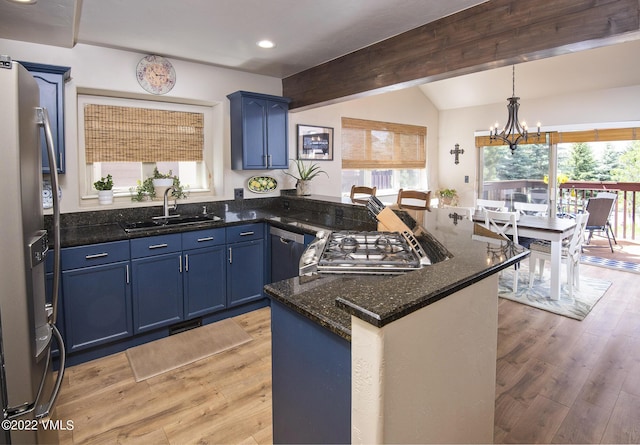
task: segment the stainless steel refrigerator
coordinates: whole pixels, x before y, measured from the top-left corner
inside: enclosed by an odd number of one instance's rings
[[[6,56],[0,56],[0,329],[0,388],[3,419],[0,434],[0,443],[44,443],[57,442],[56,427],[53,416],[55,403],[64,372],[65,352],[61,336],[54,324],[56,319],[60,271],[60,243],[59,239],[60,217],[58,197],[54,192],[53,229],[48,232],[44,229],[42,203],[41,128],[48,145],[52,190],[58,190],[58,181],[53,153],[53,143],[46,110],[39,106],[39,87],[26,69]],[[45,257],[53,254],[54,272],[50,304],[45,299]],[[54,371],[50,351],[54,341],[58,343],[60,354],[59,371]]]

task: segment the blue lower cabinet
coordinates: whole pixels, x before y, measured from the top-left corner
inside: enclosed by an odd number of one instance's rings
[[[131,278],[133,298],[133,318],[134,332],[137,334],[176,323],[184,319],[182,284],[182,237],[178,232],[168,235],[152,236],[131,240]]]
[[[134,303],[133,309],[135,332],[138,333],[173,324],[183,319],[182,253],[169,253],[168,254],[156,255],[132,260],[133,299]]]
[[[135,332],[139,333],[174,324],[180,321],[207,315],[225,308],[227,287],[226,282],[225,228],[219,228],[136,239],[131,241],[133,293],[133,308]]]
[[[61,292],[64,303],[58,307],[60,324],[60,313],[64,307],[64,332],[62,332],[67,351],[71,353],[98,345],[129,337],[133,334],[132,323],[129,250],[129,241],[119,241],[61,249]]]
[[[131,292],[128,282],[129,261],[69,270],[62,272],[63,292],[65,296],[66,343],[67,349],[71,352],[128,337],[132,335]]]
[[[271,306],[273,443],[303,443],[342,444],[351,443],[351,344],[343,338],[276,301],[272,299]]]
[[[59,311],[58,326],[64,325],[63,336],[67,348],[76,364],[166,336],[169,326],[199,318],[205,323],[226,317],[224,313],[235,314],[259,304],[254,301],[262,299],[265,273],[264,223],[255,223],[225,228],[208,229],[139,238],[129,240],[65,248],[61,250],[62,277],[61,298],[64,302]],[[47,272],[47,291],[51,295],[52,272]]]
[[[263,297],[264,278],[265,276],[264,243],[263,239],[258,239],[228,245],[227,283],[228,289],[228,306],[233,306],[256,300]]]
[[[226,308],[226,252],[225,245],[184,251],[184,312],[187,319],[208,314]]]

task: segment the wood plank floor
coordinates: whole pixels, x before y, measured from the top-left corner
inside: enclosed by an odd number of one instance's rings
[[[582,274],[614,281],[613,285],[584,321],[580,322],[506,300],[499,299],[499,322],[495,427],[494,438],[496,443],[640,443],[640,279],[640,275],[583,265]],[[244,345],[139,383],[135,382],[125,354],[121,353],[69,368],[58,403],[58,417],[63,420],[74,420],[74,431],[61,432],[61,444],[98,444],[131,443],[158,444],[271,443],[270,311],[265,308],[235,318],[255,340]]]

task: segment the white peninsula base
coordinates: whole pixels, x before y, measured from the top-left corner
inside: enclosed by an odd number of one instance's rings
[[[497,340],[497,311],[498,275],[495,274],[381,328],[379,328],[352,316],[352,444],[405,443],[493,443]]]

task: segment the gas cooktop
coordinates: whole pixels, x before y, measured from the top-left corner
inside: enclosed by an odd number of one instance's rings
[[[397,232],[376,232],[339,231],[335,232],[318,232],[315,239],[304,252],[300,261],[300,275],[307,274],[315,272],[337,274],[342,273],[377,274],[400,274],[422,267],[420,257],[410,246],[404,236]]]

